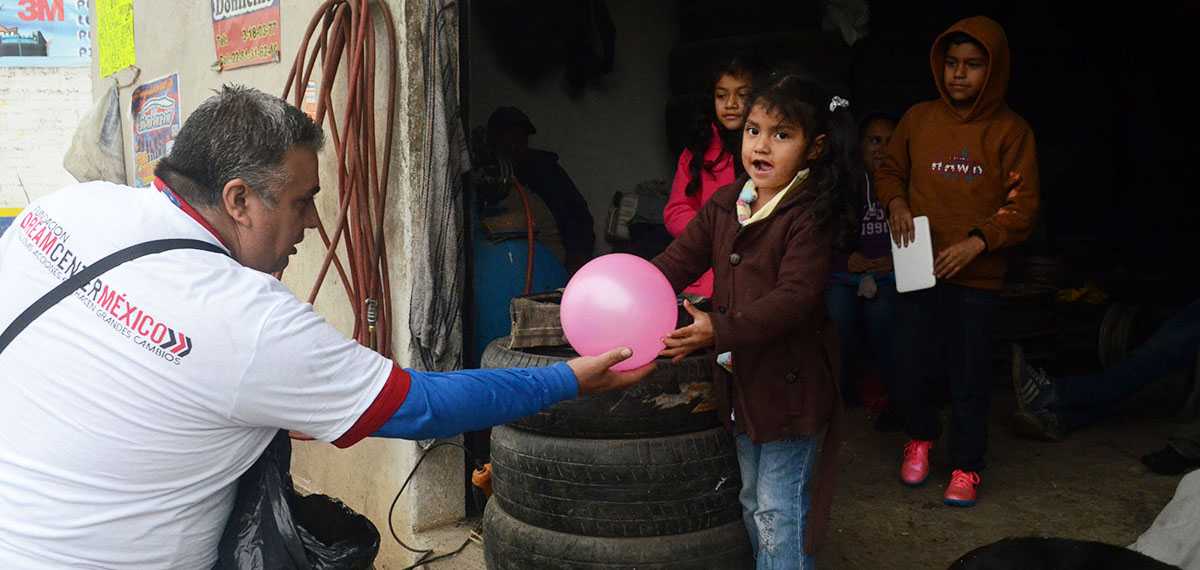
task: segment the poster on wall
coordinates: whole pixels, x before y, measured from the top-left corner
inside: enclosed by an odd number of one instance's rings
[[[87,0],[0,0],[0,67],[72,67],[91,66],[91,30]]]
[[[100,73],[104,77],[135,64],[135,55],[133,21],[133,0],[96,0],[97,10],[97,45]]]
[[[314,80],[309,80],[304,93],[302,110],[313,122],[317,121],[317,86]]]
[[[278,61],[280,50],[280,0],[211,0],[214,37],[216,52],[222,71],[253,65]]]
[[[131,98],[131,112],[133,126],[134,155],[136,172],[135,186],[143,187],[151,184],[154,177],[153,171],[156,163],[170,152],[175,137],[178,133],[181,125],[178,74],[174,73],[139,86],[133,92]]]

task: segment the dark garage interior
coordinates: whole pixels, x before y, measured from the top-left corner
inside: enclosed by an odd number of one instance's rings
[[[1086,372],[1116,361],[1200,293],[1200,268],[1190,247],[1200,242],[1199,199],[1193,172],[1200,156],[1193,32],[1200,10],[1196,2],[873,1],[765,0],[722,2],[707,0],[644,1],[471,0],[462,30],[467,124],[480,129],[497,106],[519,106],[537,128],[529,146],[552,151],[587,200],[595,223],[596,255],[619,250],[649,257],[664,246],[660,203],[647,198],[646,188],[669,186],[688,124],[698,106],[712,104],[706,85],[714,63],[736,52],[754,51],[773,63],[801,68],[847,98],[858,116],[879,109],[899,117],[910,105],[937,97],[929,66],[930,43],[948,26],[968,16],[987,15],[1005,27],[1013,59],[1008,105],[1027,120],[1036,135],[1042,199],[1035,235],[1014,251],[996,334],[996,384],[993,398],[988,499],[974,510],[945,512],[935,496],[915,498],[895,482],[894,469],[901,436],[872,432],[870,411],[850,409],[828,551],[818,559],[822,568],[939,568],[974,547],[1011,535],[1061,536],[1125,545],[1138,538],[1173,493],[1179,479],[1148,474],[1137,457],[1162,446],[1173,422],[1195,420],[1181,405],[1191,397],[1196,370],[1140,392],[1112,421],[1054,445],[1016,440],[1006,422],[1014,407],[1007,372],[1009,343],[1021,343],[1032,361],[1056,374]],[[608,220],[615,193],[643,193],[629,240],[612,238]],[[850,9],[866,6],[870,17],[855,27]],[[896,562],[897,549],[918,557]]]
[[[1193,221],[1200,201],[1190,169],[1200,159],[1192,87],[1195,73],[1189,27],[1200,13],[1196,3],[1076,2],[868,2],[870,14],[864,37],[847,48],[833,31],[821,32],[822,1],[752,0],[732,3],[697,0],[642,2],[481,2],[470,2],[468,125],[481,127],[494,107],[513,104],[524,109],[539,130],[529,144],[555,152],[588,200],[597,225],[597,253],[607,250],[601,226],[614,191],[630,191],[639,180],[670,180],[680,146],[678,105],[702,95],[712,61],[741,46],[770,45],[769,57],[808,68],[848,97],[857,114],[880,108],[898,116],[910,105],[936,96],[928,64],[929,45],[940,32],[961,18],[982,13],[1002,23],[1008,35],[1013,62],[1008,104],[1031,124],[1037,138],[1043,205],[1038,232],[1019,254],[1051,257],[1079,274],[1103,280],[1115,294],[1141,296],[1148,302],[1187,299],[1199,273],[1180,246],[1198,241],[1200,225]],[[575,11],[601,5],[612,22],[611,71],[604,73],[604,62],[571,53]],[[592,58],[604,60],[604,47],[596,44]]]

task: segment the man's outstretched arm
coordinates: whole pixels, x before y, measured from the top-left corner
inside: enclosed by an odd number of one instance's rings
[[[539,412],[560,401],[573,398],[580,394],[594,394],[625,387],[640,381],[654,369],[653,364],[625,372],[612,371],[608,368],[630,356],[628,349],[615,349],[603,355],[577,358],[570,361],[540,368],[467,370],[439,373],[398,370],[408,376],[408,390],[392,415],[370,435],[414,440],[444,437],[501,424]]]

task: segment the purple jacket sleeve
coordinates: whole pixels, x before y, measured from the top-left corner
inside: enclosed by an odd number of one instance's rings
[[[441,373],[406,370],[411,377],[411,385],[405,399],[394,414],[372,436],[415,440],[447,437],[504,423],[539,412],[560,401],[573,398],[577,395],[578,383],[572,370],[564,361],[548,367],[530,368],[465,370]]]

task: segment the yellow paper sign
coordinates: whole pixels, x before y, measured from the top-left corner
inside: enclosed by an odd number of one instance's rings
[[[133,0],[96,0],[97,14],[97,37],[100,74],[104,77],[135,64],[133,16]]]

